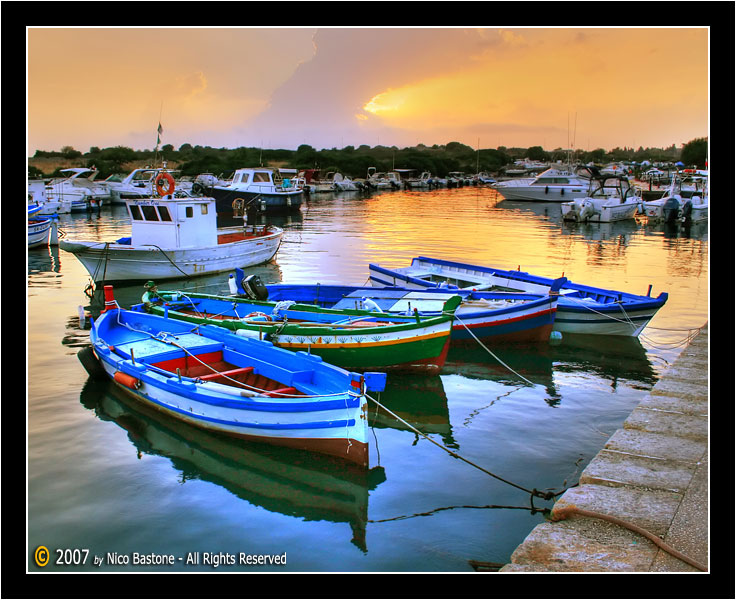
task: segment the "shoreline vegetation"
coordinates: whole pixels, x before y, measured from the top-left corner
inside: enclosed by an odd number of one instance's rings
[[[295,150],[250,147],[226,148],[183,144],[177,149],[170,144],[165,145],[157,152],[153,150],[136,150],[123,146],[103,148],[93,147],[84,153],[69,146],[62,147],[60,151],[37,150],[33,157],[28,157],[28,177],[58,177],[60,169],[75,167],[94,167],[99,170],[98,180],[114,175],[124,175],[136,168],[158,165],[165,160],[169,168],[180,170],[182,176],[195,177],[201,173],[223,174],[248,166],[266,166],[299,169],[320,169],[323,173],[334,171],[355,178],[364,178],[369,167],[375,167],[378,172],[385,172],[400,169],[413,169],[418,174],[425,170],[441,178],[453,171],[468,173],[485,172],[495,174],[503,173],[504,168],[518,160],[567,163],[602,164],[613,162],[626,162],[673,163],[680,161],[687,166],[703,168],[707,165],[708,138],[697,138],[677,148],[674,144],[668,148],[615,148],[609,151],[599,148],[591,151],[558,149],[546,151],[540,146],[525,148],[474,148],[458,142],[428,146],[421,144],[413,147],[379,146],[370,147],[366,145],[317,150],[310,145],[302,144]]]

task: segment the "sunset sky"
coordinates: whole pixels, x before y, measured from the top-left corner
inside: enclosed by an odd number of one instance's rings
[[[709,132],[709,29],[704,27],[648,28],[283,28],[27,28],[27,154],[70,146],[82,151],[119,145],[148,150],[155,147],[159,120],[163,130],[160,143],[234,148],[241,146],[294,149],[305,143],[318,149],[366,144],[402,147],[460,142],[481,148],[542,146],[546,150],[573,146],[585,150],[620,147],[678,147]]]

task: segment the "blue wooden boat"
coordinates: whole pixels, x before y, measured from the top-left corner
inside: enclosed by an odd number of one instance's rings
[[[638,336],[667,300],[668,294],[664,291],[655,298],[650,296],[651,285],[646,295],[637,295],[625,292],[578,284],[568,280],[559,291],[559,298],[553,330],[561,332],[586,334]],[[474,290],[474,296],[481,297],[488,292],[499,291],[515,293],[543,293],[550,290],[556,280],[519,271],[506,270],[420,256],[412,259],[410,267],[388,268],[373,264],[369,265],[371,285],[380,287],[399,286],[414,289],[429,289],[442,287],[453,293]]]
[[[197,324],[212,324],[234,331],[239,335],[267,340],[279,347],[291,350],[304,350],[318,355],[331,364],[355,371],[401,371],[427,373],[440,372],[449,349],[454,312],[462,298],[452,294],[439,312],[426,315],[415,313],[401,315],[372,312],[366,310],[328,309],[309,304],[255,300],[207,294],[160,291],[157,295],[161,302],[136,305],[130,308]]]
[[[387,375],[380,373],[353,373],[324,362],[319,356],[277,348],[267,341],[237,336],[227,329],[211,325],[197,325],[142,312],[112,308],[104,311],[92,326],[89,352],[80,353],[80,360],[91,375],[110,378],[120,388],[144,404],[192,425],[233,436],[333,455],[364,466],[368,465],[367,391],[383,391]]]
[[[242,270],[236,269],[236,284],[239,293],[254,297],[267,295],[269,301],[293,301],[338,310],[368,310],[379,311],[395,317],[408,314],[417,309],[424,317],[442,313],[444,302],[453,296],[460,295],[463,300],[456,310],[450,340],[452,345],[476,344],[476,338],[486,343],[512,342],[517,343],[545,342],[549,340],[555,319],[558,301],[557,292],[566,282],[565,278],[557,279],[543,292],[525,294],[499,293],[478,294],[470,290],[425,289],[421,291],[395,287],[386,288],[311,284],[278,284],[263,286],[253,286],[251,281],[242,280]]]

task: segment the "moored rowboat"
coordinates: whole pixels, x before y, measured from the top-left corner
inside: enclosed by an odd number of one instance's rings
[[[80,359],[91,375],[108,377],[121,389],[145,404],[192,425],[233,436],[334,455],[367,467],[368,455],[366,391],[383,391],[386,375],[378,373],[352,373],[326,363],[318,356],[302,352],[295,353],[274,346],[270,342],[238,336],[223,328],[210,325],[194,326],[190,323],[146,313],[114,308],[103,312],[93,325],[90,335],[91,347],[80,352]]]
[[[454,295],[459,295],[464,299],[456,311],[452,329],[451,345],[474,345],[477,339],[487,343],[513,342],[518,343],[546,342],[550,339],[557,307],[557,291],[565,284],[566,278],[561,278],[552,285],[547,293],[528,294],[496,293],[478,294],[472,290],[449,290],[438,288],[417,290],[395,287],[380,288],[355,286],[288,284],[275,284],[266,286],[270,299],[277,301],[293,300],[298,302],[318,304],[332,309],[363,308],[367,302],[388,314],[403,314],[415,308],[425,314],[442,310],[442,304]]]
[[[561,332],[586,334],[638,336],[667,300],[668,294],[662,291],[657,298],[631,293],[579,284],[568,280],[560,290],[553,330]],[[520,271],[506,270],[420,256],[412,259],[410,267],[388,268],[373,264],[369,265],[371,284],[378,287],[400,286],[412,289],[436,288],[441,285],[446,286],[449,292],[476,290],[472,293],[481,298],[486,291],[501,291],[515,293],[542,293],[549,291],[555,280]]]
[[[295,351],[304,350],[320,356],[329,363],[353,370],[398,371],[436,373],[442,368],[448,351],[454,312],[461,300],[459,296],[452,296],[443,303],[442,311],[432,316],[384,314],[364,310],[326,309],[317,306],[290,302],[276,302],[194,293],[158,292],[163,303],[147,307],[153,314],[197,324],[215,324],[233,331],[240,336],[267,339],[277,346]],[[135,305],[132,310],[147,310],[143,305]]]

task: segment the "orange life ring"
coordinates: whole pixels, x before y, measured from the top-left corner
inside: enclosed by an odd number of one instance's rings
[[[157,177],[155,181],[156,189],[160,197],[161,196],[168,195],[174,193],[175,187],[175,182],[174,178],[170,174],[166,172],[161,172]],[[168,183],[164,186],[164,182]]]

